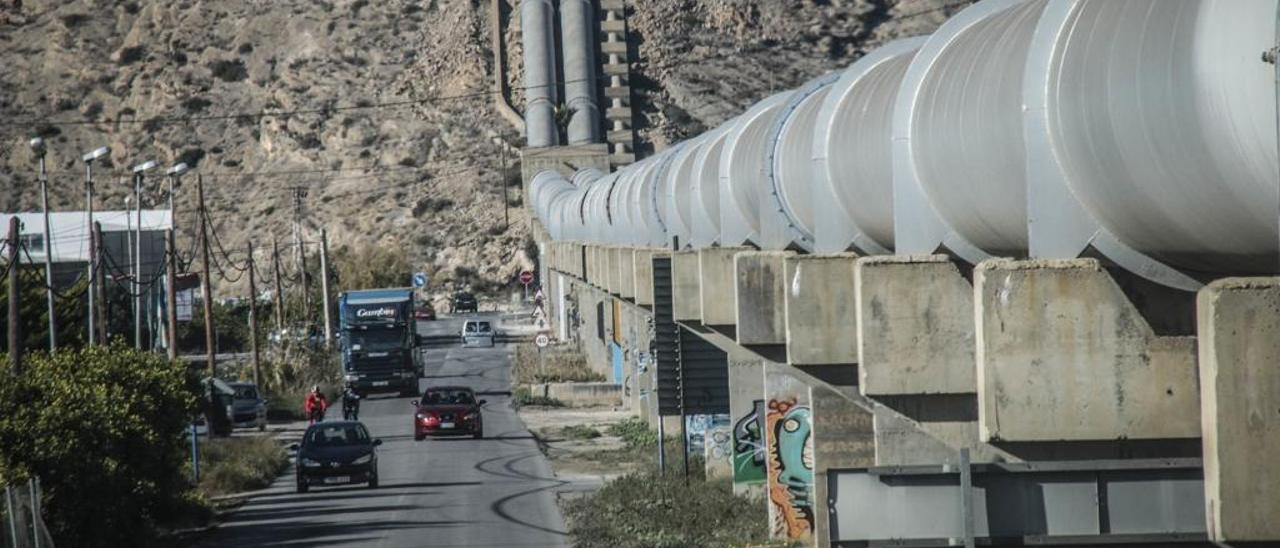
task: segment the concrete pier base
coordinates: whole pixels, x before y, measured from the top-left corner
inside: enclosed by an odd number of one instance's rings
[[[816,501],[814,489],[813,428],[813,411],[809,385],[787,365],[768,362],[764,366],[765,412],[764,431],[766,474],[766,489],[771,538],[812,543],[814,538]]]
[[[635,256],[635,252],[633,248],[626,247],[616,248],[616,255],[615,259],[617,267],[617,276],[618,284],[617,289],[614,293],[623,299],[634,302],[636,294],[635,273],[635,267],[634,262]]]
[[[772,346],[781,349],[786,342],[785,303],[785,259],[795,254],[791,252],[743,252],[735,255],[736,335],[738,344],[749,347]],[[785,359],[785,355],[780,355],[778,361]]]
[[[976,347],[980,431],[983,441],[1036,442],[1106,440],[1149,440],[1200,437],[1200,421],[1195,339],[1191,337],[1159,337],[1114,280],[1095,259],[1051,261],[988,260],[975,269]]]
[[[863,468],[875,466],[875,447],[874,412],[871,406],[856,403],[856,388],[836,389],[821,385],[811,387],[814,463],[815,539],[817,546],[830,546],[828,471],[832,469]]]
[[[621,259],[623,248],[619,247],[609,247],[605,248],[606,288],[609,293],[616,296],[621,295],[623,285],[621,272],[622,268]]]
[[[1199,369],[1204,456],[1204,474],[1206,517],[1210,540],[1223,543],[1256,542],[1280,543],[1280,460],[1275,456],[1280,455],[1280,278],[1219,280],[1199,292],[1198,299]]]
[[[635,287],[635,301],[637,305],[652,308],[653,304],[653,281],[652,258],[661,251],[649,249],[634,249],[633,254],[633,283]]]
[[[854,279],[854,267],[857,256],[853,254],[835,254],[831,255],[797,255],[784,258],[784,284],[785,343],[787,350],[787,362],[794,366],[833,365],[854,365],[858,359],[857,312]]]

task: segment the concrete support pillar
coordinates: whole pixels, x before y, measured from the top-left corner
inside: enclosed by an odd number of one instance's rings
[[[875,446],[874,413],[872,407],[855,402],[856,390],[851,388],[845,393],[829,387],[820,385],[811,387],[813,438],[815,521],[815,540],[817,546],[830,546],[830,535],[827,474],[830,469],[864,468],[875,466]]]
[[[975,270],[976,355],[981,439],[1025,442],[1194,438],[1201,436],[1195,338],[1191,337],[1158,337],[1117,283],[1094,259],[1046,261],[987,260]]]
[[[813,411],[809,385],[788,365],[767,362],[764,366],[765,407],[764,434],[766,461],[766,489],[771,538],[811,543],[814,537],[816,500],[814,491],[813,428]]]
[[[680,251],[672,253],[673,303],[674,317],[675,321],[701,321],[701,297],[699,280],[698,251]]]
[[[1221,543],[1280,542],[1280,461],[1276,457],[1280,452],[1280,278],[1220,280],[1201,290],[1198,296],[1199,371],[1204,454],[1204,473],[1206,520],[1210,540]]]
[[[798,255],[785,258],[784,265],[786,290],[784,294],[785,326],[788,364],[796,366],[855,364],[858,358],[856,305],[854,276],[855,254],[834,254],[830,255]]]
[[[526,103],[525,117],[527,146],[531,148],[553,147],[559,144],[559,133],[554,112],[557,102],[557,79],[555,58],[554,25],[554,8],[550,0],[523,0],[520,4]]]
[[[621,258],[622,248],[618,247],[608,247],[603,249],[607,281],[605,287],[608,292],[614,295],[620,295],[622,286],[621,265]]]
[[[701,309],[701,321],[704,325],[715,326],[730,326],[736,323],[736,297],[734,293],[734,256],[738,253],[747,251],[751,248],[734,247],[698,249],[698,260]]]
[[[565,80],[566,105],[571,112],[567,133],[569,145],[600,142],[599,129],[600,124],[595,92],[597,88],[596,74],[594,28],[596,24],[590,0],[560,0],[561,26]]]
[[[738,345],[753,346],[785,345],[786,340],[785,309],[784,293],[785,289],[785,259],[795,253],[770,251],[766,252],[744,252],[735,255],[736,334]]]
[[[730,396],[730,417],[733,436],[733,479],[735,494],[763,496],[766,473],[765,464],[764,431],[765,405],[763,360],[754,354],[738,352],[728,354],[728,365]]]
[[[732,443],[731,428],[727,425],[713,425],[708,427],[704,437],[704,456],[705,476],[708,480],[723,478],[732,478]]]

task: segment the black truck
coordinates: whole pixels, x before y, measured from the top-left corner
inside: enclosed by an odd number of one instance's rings
[[[361,395],[378,392],[397,392],[402,396],[416,395],[418,391],[418,380],[423,374],[423,364],[418,337],[415,331],[415,298],[411,288],[351,291],[345,292],[339,296],[340,326],[343,370],[346,383]]]

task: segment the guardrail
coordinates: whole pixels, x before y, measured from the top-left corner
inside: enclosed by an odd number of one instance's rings
[[[455,346],[461,346],[462,341],[460,335],[452,334],[445,334],[443,335],[425,335],[420,337],[424,347],[429,348],[439,348]],[[510,333],[499,331],[495,334],[495,343],[508,343],[531,342],[535,339],[535,334],[527,333]]]

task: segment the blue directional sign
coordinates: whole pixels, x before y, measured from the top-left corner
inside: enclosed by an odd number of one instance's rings
[[[423,288],[427,286],[429,279],[426,273],[418,272],[420,273],[415,273],[412,277],[412,284],[414,288]]]

